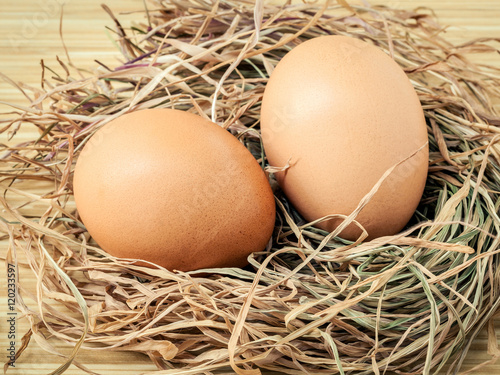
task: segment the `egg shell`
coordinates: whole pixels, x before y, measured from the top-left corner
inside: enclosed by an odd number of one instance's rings
[[[271,237],[275,219],[275,206],[274,197],[266,175],[251,153],[231,134],[219,126],[195,114],[173,109],[149,109],[134,112],[121,116],[105,125],[94,134],[84,147],[77,161],[74,176],[74,195],[78,211],[89,233],[104,250],[116,257],[146,260],[173,270],[188,271],[214,267],[245,266],[250,253],[263,250]]]
[[[297,46],[278,63],[267,84],[262,102],[261,123],[263,142],[268,160],[272,166],[284,167],[290,159],[291,168],[276,174],[279,184],[290,201],[306,220],[311,221],[332,214],[349,215],[388,169],[409,157],[395,169],[356,218],[369,233],[368,239],[397,233],[406,225],[418,206],[425,186],[428,168],[428,139],[424,113],[415,90],[405,73],[393,59],[377,47],[355,38],[340,36],[325,36],[309,40]],[[352,223],[341,233],[341,237],[352,240],[359,237],[361,230]],[[317,226],[328,231],[334,230],[343,219],[339,218],[321,222]]]

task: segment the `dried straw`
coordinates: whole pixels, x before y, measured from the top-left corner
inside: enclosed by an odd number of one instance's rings
[[[22,123],[37,126],[41,136],[21,145],[2,146],[0,179],[4,192],[0,200],[7,214],[0,223],[10,246],[5,258],[15,262],[20,251],[38,280],[35,293],[19,283],[19,308],[30,322],[19,356],[32,338],[48,352],[60,355],[51,343],[54,337],[71,345],[75,351],[54,374],[63,373],[80,347],[95,350],[128,350],[146,353],[159,369],[155,374],[209,374],[222,372],[252,375],[268,369],[294,374],[428,374],[449,365],[449,373],[457,373],[474,338],[484,326],[490,327],[489,351],[494,362],[500,355],[492,324],[500,303],[500,215],[500,118],[499,113],[500,69],[470,62],[466,54],[498,52],[489,38],[453,46],[440,35],[442,29],[429,10],[406,11],[384,7],[328,3],[328,8],[310,3],[276,6],[251,1],[153,0],[138,23],[126,29],[107,7],[116,24],[116,42],[125,60],[121,66],[108,67],[100,63],[92,73],[61,62],[59,68],[43,67],[43,88],[17,86],[31,102],[25,106],[14,106],[1,122],[2,134],[13,137]],[[250,257],[250,265],[244,269],[215,269],[210,277],[131,265],[129,261],[109,256],[90,241],[73,205],[71,179],[75,161],[86,140],[101,126],[125,112],[154,107],[169,107],[194,112],[213,119],[240,139],[270,173],[283,166],[269,166],[263,156],[259,132],[260,102],[268,76],[282,57],[301,41],[327,34],[351,35],[376,45],[388,53],[405,69],[419,96],[427,117],[430,149],[430,172],[422,202],[408,229],[400,235],[353,244],[313,227],[299,216],[277,189],[278,218],[271,248]],[[91,374],[82,363],[72,362]]]

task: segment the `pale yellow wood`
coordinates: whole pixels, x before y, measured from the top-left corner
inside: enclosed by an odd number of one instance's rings
[[[101,0],[17,0],[11,1],[1,0],[0,9],[0,71],[15,81],[37,86],[40,81],[40,60],[53,67],[57,66],[55,55],[67,62],[59,33],[60,4],[65,3],[63,29],[65,42],[72,61],[78,67],[94,68],[94,59],[111,64],[121,56],[106,35],[104,26],[114,26],[109,17],[100,7]],[[500,37],[500,0],[494,0],[419,0],[377,0],[377,3],[405,9],[423,6],[434,9],[443,25],[449,25],[447,36],[451,41],[458,42],[481,37]],[[105,351],[97,352],[82,351],[77,358],[82,364],[103,375],[126,374],[137,374],[155,369],[147,357],[141,354],[109,352]],[[17,364],[18,368],[9,370],[8,374],[47,374],[54,370],[62,361],[59,357],[46,353],[33,341]],[[103,0],[116,13],[138,11],[131,14],[123,14],[119,17],[127,27],[132,20],[143,20],[143,3],[139,0]],[[470,369],[475,365],[489,359],[486,343],[486,333],[484,330],[475,341],[465,363],[464,370]],[[0,363],[4,363],[7,344],[6,308],[7,304],[5,284],[1,281],[0,289]],[[25,103],[24,96],[0,79],[0,100],[21,104]],[[28,269],[20,269],[20,275],[23,284],[30,288],[34,287],[34,277]],[[472,374],[479,375],[500,374],[500,364],[491,364]],[[500,67],[500,55],[490,55],[478,59]],[[34,137],[33,129],[24,129],[16,139],[17,142]],[[65,373],[69,375],[83,374],[81,370],[73,366]],[[19,336],[27,327],[26,321],[20,321],[17,328]],[[58,343],[57,347],[64,353],[69,353],[71,346]],[[4,256],[7,246],[5,242],[0,245],[0,258]],[[5,280],[5,268],[0,267],[0,280]],[[9,109],[0,105],[0,113]],[[2,134],[0,142],[6,141]],[[497,323],[497,333],[500,327]]]

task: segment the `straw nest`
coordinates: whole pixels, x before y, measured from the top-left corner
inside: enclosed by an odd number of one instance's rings
[[[64,340],[75,349],[56,373],[62,373],[72,362],[90,372],[73,358],[80,347],[102,350],[131,350],[147,354],[163,374],[259,373],[263,369],[295,374],[419,374],[441,369],[447,361],[451,371],[458,371],[473,339],[486,324],[491,326],[500,303],[499,231],[500,181],[500,121],[498,102],[500,94],[500,70],[471,62],[465,55],[473,53],[498,53],[488,39],[453,46],[440,35],[441,29],[430,10],[407,11],[367,5],[350,7],[343,1],[333,4],[287,4],[281,7],[247,1],[153,0],[132,28],[124,28],[107,7],[115,22],[116,43],[123,55],[123,66],[96,65],[94,71],[81,70],[67,62],[58,67],[43,67],[43,85],[39,89],[16,84],[31,102],[24,107],[14,106],[2,124],[2,134],[13,138],[19,127],[29,123],[39,128],[39,138],[14,146],[1,146],[1,181],[4,192],[0,198],[6,214],[0,224],[10,244],[6,257],[31,269],[37,277],[36,294],[19,284],[18,307],[31,321],[18,356],[34,335],[38,344],[50,352],[52,339]],[[270,72],[280,59],[299,42],[326,34],[350,35],[381,47],[405,69],[419,96],[427,117],[430,151],[430,170],[424,195],[406,233],[354,245],[306,224],[277,189],[278,214],[272,247],[250,257],[250,265],[243,269],[218,269],[209,277],[131,265],[129,261],[111,257],[91,242],[72,202],[72,172],[82,146],[99,127],[125,112],[154,107],[173,107],[212,118],[235,135],[265,165],[272,180],[272,169],[262,160],[259,127],[260,101]],[[493,337],[490,349],[493,359],[500,356]]]

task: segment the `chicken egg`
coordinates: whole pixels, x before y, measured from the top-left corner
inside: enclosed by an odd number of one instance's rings
[[[172,270],[188,271],[216,267],[244,267],[250,253],[264,250],[273,232],[275,217],[274,197],[266,175],[252,154],[230,133],[212,122],[192,113],[170,109],[148,109],[125,114],[106,124],[91,137],[78,157],[73,180],[75,202],[80,216],[89,233],[104,250],[115,257],[145,260]]]
[[[338,36],[323,36],[303,42],[286,54],[274,70],[266,86],[261,108],[261,126],[264,148],[269,162],[272,166],[283,167],[290,161],[290,168],[276,174],[277,181],[292,204],[308,222],[333,214],[348,215],[354,211],[362,199],[391,167],[397,165],[356,219],[368,231],[368,238],[392,235],[402,230],[416,210],[425,186],[428,168],[428,143],[426,123],[423,110],[415,90],[405,73],[393,59],[376,46],[352,37]],[[359,237],[361,230],[353,223],[340,233],[341,237],[352,240]],[[330,232],[340,224],[342,218],[332,218],[316,225]]]

